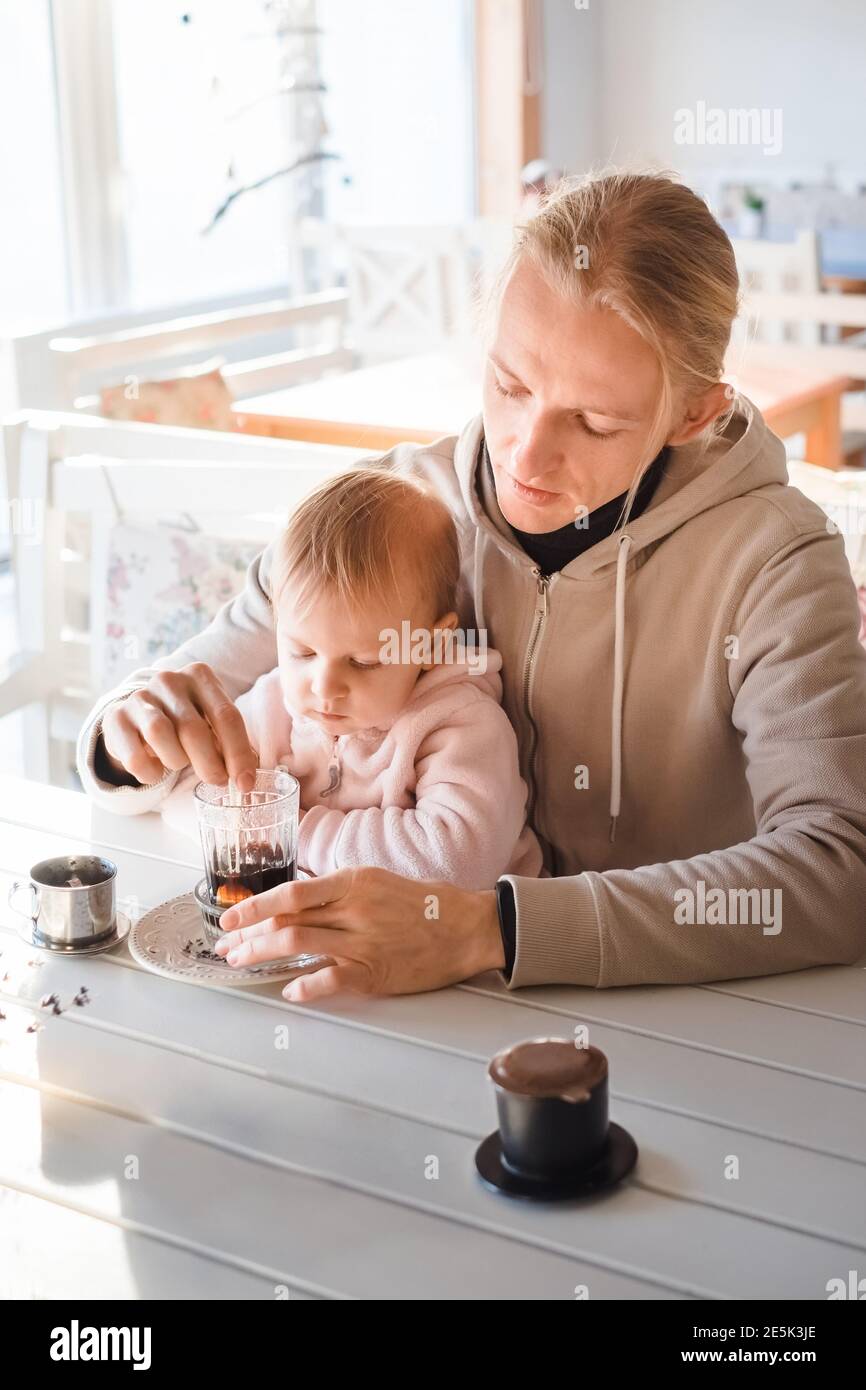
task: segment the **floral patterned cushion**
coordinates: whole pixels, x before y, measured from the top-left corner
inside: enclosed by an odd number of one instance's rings
[[[111,529],[108,551],[107,602],[102,650],[100,689],[119,683],[137,667],[149,665],[206,627],[222,606],[242,590],[247,567],[263,547],[262,541],[221,538],[175,525],[137,525],[121,522]]]
[[[103,388],[100,393],[100,414],[114,420],[144,422],[164,425],[233,431],[238,429],[238,420],[232,409],[232,396],[218,365],[208,363],[192,371],[182,373],[173,378],[159,381],[140,381],[134,376],[128,377],[124,384]]]

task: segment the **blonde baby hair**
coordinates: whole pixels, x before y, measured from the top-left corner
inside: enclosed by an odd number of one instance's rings
[[[408,602],[418,597],[432,606],[431,622],[455,610],[460,564],[458,538],[451,513],[438,496],[419,479],[371,465],[363,466],[326,480],[304,499],[291,516],[274,552],[271,588],[275,615],[284,587],[292,585],[293,602],[301,614],[307,613],[323,590],[334,594],[356,612],[372,600],[387,600],[396,594]]]

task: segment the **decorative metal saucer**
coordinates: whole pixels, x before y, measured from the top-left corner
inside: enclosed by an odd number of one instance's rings
[[[253,966],[231,966],[211,949],[206,939],[200,910],[190,892],[171,899],[151,910],[134,923],[128,941],[130,953],[139,964],[158,974],[191,983],[208,985],[239,986],[277,980],[286,980],[305,973],[325,958],[311,954],[266,962]]]

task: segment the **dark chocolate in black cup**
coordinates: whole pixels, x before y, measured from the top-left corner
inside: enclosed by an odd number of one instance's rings
[[[501,1051],[493,1058],[488,1069],[496,1095],[503,1165],[520,1176],[540,1181],[577,1174],[591,1167],[603,1154],[609,1138],[608,1069],[606,1054],[594,1046],[577,1047],[572,1040],[557,1038],[541,1038],[524,1041]]]

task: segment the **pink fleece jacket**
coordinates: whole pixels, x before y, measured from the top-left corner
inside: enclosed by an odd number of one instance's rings
[[[334,737],[309,718],[293,715],[284,700],[277,668],[264,674],[236,702],[262,767],[284,764],[300,781],[299,865],[319,876],[345,867],[380,866],[413,878],[446,880],[467,889],[490,889],[505,871],[535,878],[542,870],[542,854],[538,841],[525,822],[527,788],[519,773],[516,735],[501,705],[501,655],[488,649],[483,674],[464,663],[442,664],[420,675],[408,703],[388,726]],[[188,768],[158,807],[168,824],[198,838],[192,792],[197,778]]]

